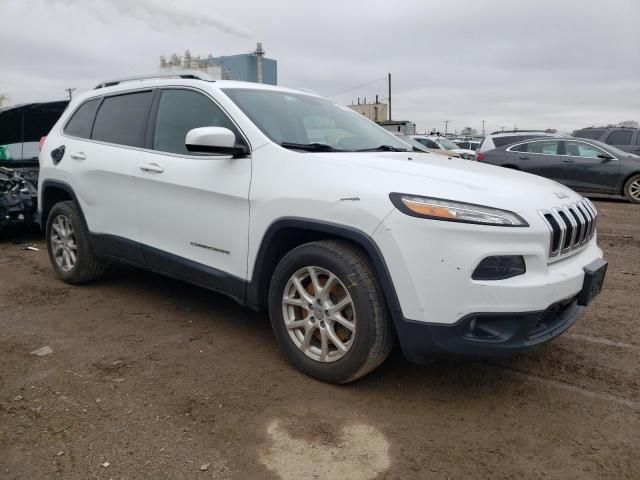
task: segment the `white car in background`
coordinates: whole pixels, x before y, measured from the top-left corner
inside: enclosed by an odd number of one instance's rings
[[[475,153],[473,150],[460,148],[456,143],[442,136],[430,135],[412,135],[411,137],[431,149],[437,149],[451,151],[457,153],[461,158],[468,159],[474,159]]]
[[[474,153],[477,160],[483,160],[480,156],[485,152],[508,145],[533,138],[538,137],[553,136],[553,134],[544,131],[534,130],[514,130],[512,131],[497,131],[490,134],[485,137],[480,145]]]
[[[601,288],[606,266],[596,242],[596,210],[591,202],[569,189],[544,178],[494,166],[420,152],[346,106],[307,92],[248,82],[215,81],[198,72],[178,74],[172,76],[113,80],[75,98],[46,138],[41,151],[38,208],[54,273],[68,284],[82,284],[101,277],[110,262],[126,262],[230,296],[245,306],[269,312],[275,338],[291,364],[313,377],[335,383],[351,382],[378,367],[397,342],[408,359],[420,363],[439,356],[487,357],[518,353],[553,339],[572,326]],[[242,362],[241,350],[228,361]]]

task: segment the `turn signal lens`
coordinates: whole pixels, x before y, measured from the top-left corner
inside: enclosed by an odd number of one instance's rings
[[[392,202],[399,210],[408,215],[417,217],[465,223],[499,226],[524,227],[529,226],[523,218],[513,212],[480,205],[428,197],[421,197],[398,193],[391,193],[390,198]]]
[[[433,216],[438,217],[455,219],[455,215],[450,211],[445,208],[418,202],[402,198],[402,201],[404,205],[412,211],[419,214],[426,216]]]

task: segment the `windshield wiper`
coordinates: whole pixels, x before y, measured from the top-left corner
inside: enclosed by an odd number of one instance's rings
[[[318,143],[314,143],[304,144],[287,142],[283,142],[279,144],[284,148],[293,149],[297,149],[306,151],[317,152],[341,152],[346,150],[341,149],[337,149],[328,144]]]
[[[380,146],[373,148],[369,148],[356,150],[356,152],[360,152],[381,151],[404,152],[411,151],[409,150],[396,147],[389,145],[380,145]]]

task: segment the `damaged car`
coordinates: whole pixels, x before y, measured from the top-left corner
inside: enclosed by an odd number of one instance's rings
[[[37,189],[36,185],[27,180],[17,173],[10,169],[4,167],[0,167],[0,230],[9,225],[19,223],[34,223],[37,206]]]
[[[22,104],[0,108],[0,230],[9,224],[22,223],[32,224],[37,206],[37,185],[39,170],[39,143],[49,132],[67,107],[68,101],[51,102]]]

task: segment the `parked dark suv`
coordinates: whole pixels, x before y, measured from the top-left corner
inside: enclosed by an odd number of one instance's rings
[[[572,132],[574,137],[597,140],[617,148],[624,151],[636,154],[640,154],[640,128],[613,127],[615,128],[586,128]]]
[[[633,203],[640,203],[640,157],[595,140],[589,140],[571,137],[537,137],[488,151],[482,158],[482,162],[520,170],[539,175],[559,182],[577,191],[619,195],[623,195]]]

